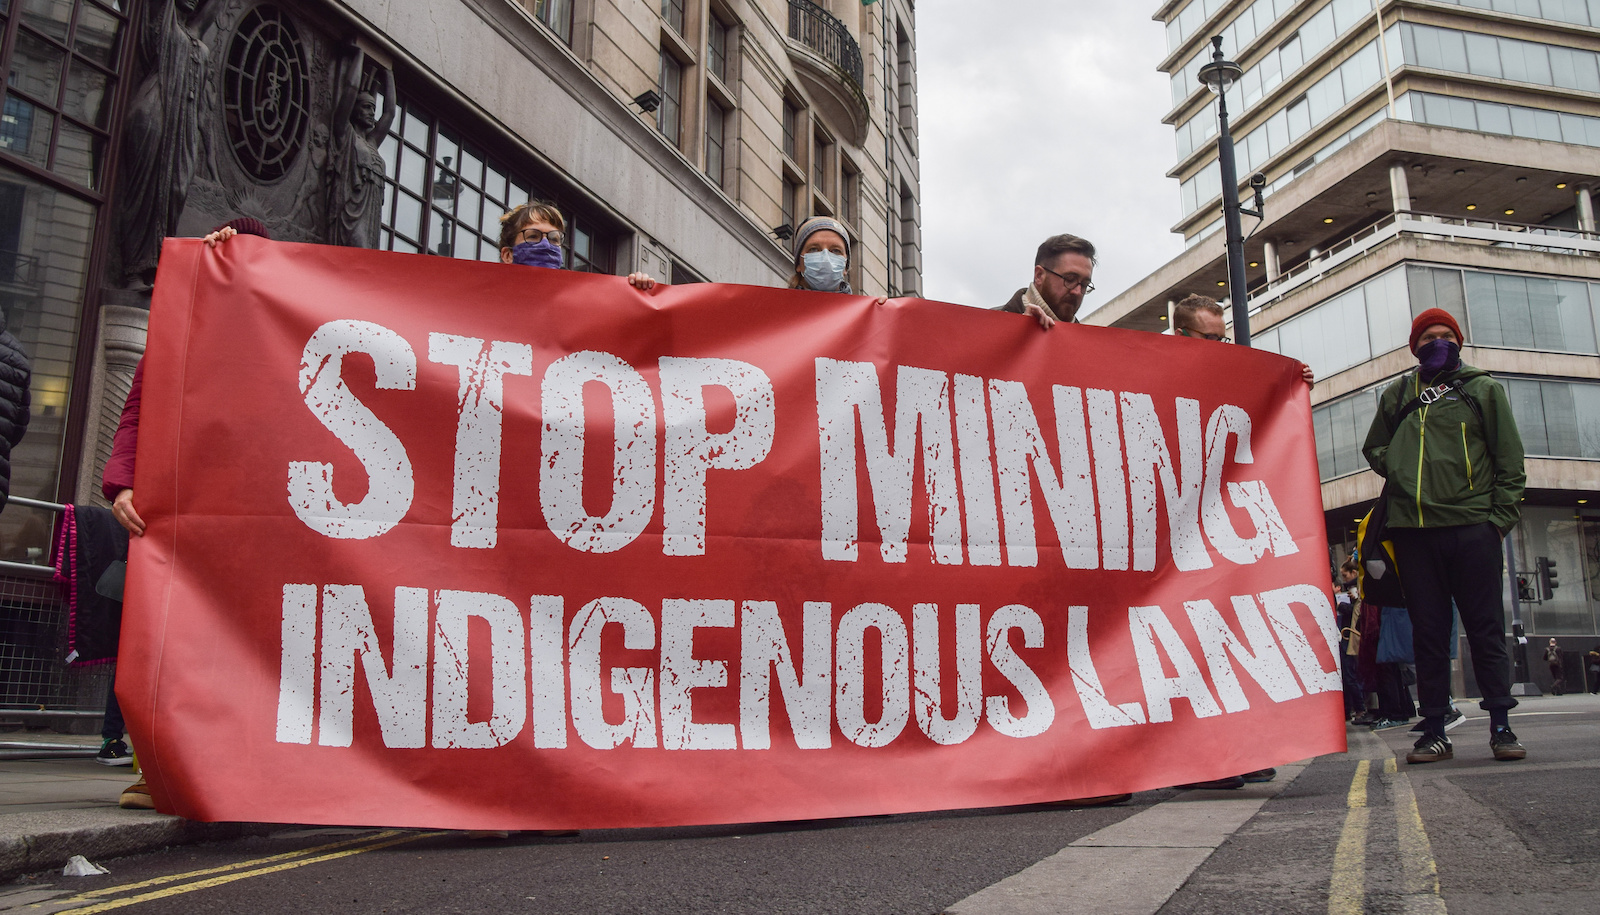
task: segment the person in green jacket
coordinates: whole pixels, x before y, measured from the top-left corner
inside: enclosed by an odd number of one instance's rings
[[[1443,729],[1449,704],[1452,598],[1468,639],[1476,677],[1491,724],[1490,746],[1496,760],[1524,759],[1526,752],[1508,725],[1508,711],[1518,703],[1510,696],[1511,664],[1506,647],[1503,599],[1503,539],[1519,521],[1519,507],[1526,481],[1523,446],[1504,388],[1484,371],[1460,362],[1462,335],[1455,319],[1443,309],[1429,309],[1416,316],[1409,343],[1420,364],[1384,390],[1362,451],[1371,467],[1387,480],[1388,529],[1396,551],[1396,563],[1413,626],[1413,640],[1423,732],[1406,760],[1414,764],[1453,758],[1453,748]]]

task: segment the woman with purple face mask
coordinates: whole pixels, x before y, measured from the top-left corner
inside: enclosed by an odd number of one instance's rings
[[[564,217],[554,205],[546,201],[535,200],[515,207],[500,218],[500,254],[502,263],[562,270],[564,257],[561,246],[564,234]],[[642,290],[651,290],[657,283],[647,273],[637,272],[627,275],[628,283]]]

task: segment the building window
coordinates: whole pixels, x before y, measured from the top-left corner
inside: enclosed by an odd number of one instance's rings
[[[900,287],[902,294],[916,294],[919,288],[919,268],[917,216],[917,203],[908,186],[902,182],[900,196],[900,221],[901,267],[902,277]]]
[[[685,0],[663,0],[662,9],[662,14],[669,26],[681,36],[685,34]]]
[[[850,164],[841,157],[841,167],[840,186],[838,196],[838,211],[842,222],[847,225],[855,225],[858,218],[859,173],[852,168]]]
[[[799,162],[798,149],[798,136],[801,112],[797,107],[785,98],[783,113],[783,152],[793,161]]]
[[[793,227],[797,225],[799,185],[785,177],[783,184],[782,200],[781,200],[783,224]]]
[[[7,91],[0,117],[0,153],[48,171],[73,184],[92,191],[100,191],[102,166],[108,149],[111,107],[117,91],[125,15],[82,0],[57,0],[51,3],[0,4],[0,17],[15,13],[0,21],[1,47],[10,52],[4,61]]]
[[[1362,447],[1377,409],[1379,392],[1383,386],[1366,390],[1315,408],[1312,413],[1320,480],[1327,481],[1368,469],[1368,465],[1362,453]]]
[[[899,110],[898,114],[899,124],[903,131],[909,133],[915,130],[915,97],[913,65],[913,50],[910,38],[902,25],[897,25],[897,36],[896,51]]]
[[[724,153],[726,122],[726,112],[718,102],[708,98],[706,102],[705,169],[707,176],[719,187],[723,187],[724,175]]]
[[[657,124],[659,129],[675,147],[681,143],[681,123],[683,67],[681,63],[666,50],[662,50],[660,65],[660,94],[662,98],[657,113]]]
[[[1423,67],[1498,79],[1600,93],[1600,53],[1473,32],[1466,32],[1406,22],[1398,25],[1405,63]]]
[[[457,131],[402,99],[397,106],[397,115],[382,149],[387,171],[380,248],[389,250],[498,262],[500,215],[532,198],[553,200],[560,206],[567,225],[564,256],[570,269],[609,274],[612,266],[613,238],[598,235],[587,214],[563,204],[559,198],[485,154]]]
[[[820,129],[814,129],[812,172],[815,192],[827,196],[831,182],[828,181],[830,152],[831,144]]]
[[[570,45],[572,40],[573,14],[573,0],[535,0],[535,17],[551,28],[561,39],[566,44]]]
[[[1410,91],[1396,103],[1403,115],[1419,123],[1519,137],[1600,147],[1600,118],[1541,109]]]
[[[710,72],[725,84],[729,82],[727,64],[727,48],[729,39],[730,27],[714,15],[709,20],[708,57]]]

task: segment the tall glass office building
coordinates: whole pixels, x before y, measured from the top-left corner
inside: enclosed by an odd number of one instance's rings
[[[1431,306],[1454,314],[1466,335],[1465,361],[1491,371],[1507,387],[1527,450],[1528,490],[1512,549],[1520,573],[1533,579],[1535,598],[1521,607],[1529,637],[1558,637],[1567,649],[1589,648],[1600,634],[1600,235],[1596,231],[1592,190],[1600,183],[1600,0],[1169,0],[1154,15],[1167,25],[1168,54],[1157,66],[1171,77],[1176,164],[1168,174],[1177,183],[1185,252],[1086,318],[1091,323],[1164,332],[1173,302],[1193,291],[1227,299],[1215,99],[1196,78],[1216,36],[1245,73],[1227,98],[1242,184],[1257,171],[1266,177],[1266,213],[1245,246],[1253,344],[1308,362],[1318,373],[1312,399],[1331,561],[1340,561],[1352,546],[1355,524],[1382,487],[1359,453],[1381,389],[1415,363],[1406,341],[1412,317]],[[1541,593],[1536,569],[1541,558],[1555,561],[1559,587]],[[1534,680],[1548,682],[1543,664],[1534,663]]]

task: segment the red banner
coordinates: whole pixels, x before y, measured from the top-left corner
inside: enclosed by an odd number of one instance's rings
[[[1030,319],[953,305],[717,285],[632,289],[621,278],[240,238],[212,251],[195,241],[167,241],[152,309],[135,498],[149,530],[132,548],[117,689],[159,809],[196,819],[472,828],[589,828],[777,820],[1021,804],[1170,786],[1345,749],[1337,645],[1308,395],[1296,362],[1265,352],[1143,333],[1066,325],[1044,332]]]

